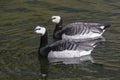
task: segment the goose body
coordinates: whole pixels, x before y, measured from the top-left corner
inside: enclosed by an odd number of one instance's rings
[[[68,41],[60,40],[60,41],[53,43],[55,44],[50,45],[51,49],[50,53],[49,53],[48,57],[53,58],[68,58],[81,57],[82,56],[91,54],[91,50],[92,51],[94,47],[89,45],[87,45],[80,43],[76,43]]]
[[[94,49],[94,46],[82,44],[83,43],[77,43],[69,41],[63,40],[59,40],[61,41],[58,41],[50,45],[46,46],[41,49],[40,48],[40,53],[44,53],[50,58],[71,58],[85,56],[86,55],[90,55],[92,50]],[[42,54],[40,55],[44,56],[46,55]]]
[[[79,42],[80,43],[76,42],[67,40],[60,40],[53,43],[49,45],[46,43],[48,42],[47,39],[47,32],[45,28],[43,27],[37,26],[35,29],[35,33],[42,34],[41,38],[40,45],[38,52],[40,57],[44,57],[55,58],[70,58],[79,57],[87,55],[90,55],[92,50],[95,48],[96,44],[97,43],[100,41],[97,42],[97,40],[96,42],[92,41],[94,42],[90,41],[90,42],[88,41],[87,43],[81,42],[83,43]]]
[[[56,23],[56,26],[53,34],[53,38],[58,39],[72,40],[85,39],[92,39],[99,38],[104,32],[106,28],[110,27],[110,25],[108,24],[92,23],[89,23],[77,22],[69,24],[63,27],[62,24],[62,20],[60,16],[52,16],[51,20],[52,20],[53,23]],[[58,28],[60,29],[57,29]]]

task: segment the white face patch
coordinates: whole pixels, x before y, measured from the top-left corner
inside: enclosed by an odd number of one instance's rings
[[[53,23],[59,24],[58,23],[60,22],[61,18],[60,16],[52,16],[51,18]]]
[[[35,33],[43,35],[45,34],[46,30],[44,27],[38,26],[34,29],[34,31]]]

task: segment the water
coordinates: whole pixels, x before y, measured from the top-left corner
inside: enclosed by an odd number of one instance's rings
[[[120,34],[119,28],[120,24],[119,22],[120,20],[120,1],[118,0],[64,0],[11,0],[13,1],[5,0],[1,0],[0,3],[0,79],[3,80],[36,80],[40,79],[40,80],[44,79],[51,80],[119,80],[120,70]],[[44,60],[39,63],[39,61],[37,55],[37,48],[38,50],[40,36],[33,33],[33,30],[35,26],[39,25],[43,25],[48,29],[49,33],[49,43],[52,43],[52,40],[53,24],[49,24],[47,23],[48,19],[53,15],[59,15],[63,16],[64,24],[68,24],[68,23],[77,21],[86,22],[112,23],[112,27],[107,30],[104,34],[103,36],[107,39],[105,43],[98,46],[93,50],[92,55],[93,60],[94,59],[95,63],[96,64],[94,64],[89,61],[82,62],[78,64],[71,64],[53,63],[49,63],[45,60]]]

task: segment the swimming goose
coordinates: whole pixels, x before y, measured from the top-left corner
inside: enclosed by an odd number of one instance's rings
[[[57,41],[49,45],[48,44],[47,31],[45,27],[37,26],[34,30],[35,33],[40,34],[41,34],[40,46],[38,52],[40,57],[44,57],[57,58],[68,58],[79,57],[91,54],[91,51],[95,48],[96,44],[97,43],[90,43],[92,44],[88,43],[90,44],[81,43],[73,42],[75,41],[61,40]]]
[[[62,22],[63,22],[61,17],[59,16],[52,16],[50,20],[51,21],[56,24],[55,29],[53,33],[53,38],[55,39],[59,39],[72,40],[87,39],[95,39],[100,37],[104,32],[106,28],[110,27],[110,25],[108,24],[92,23],[89,23],[77,22],[69,24],[63,27]]]

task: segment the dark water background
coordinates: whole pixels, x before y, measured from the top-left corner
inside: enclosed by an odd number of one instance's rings
[[[41,77],[41,73],[43,73],[43,77],[47,75],[46,79],[49,80],[119,80],[120,76],[120,1],[118,0],[0,0],[0,80],[38,80],[38,79],[42,80]],[[48,29],[49,35],[49,43],[53,42],[52,41],[52,36],[53,28],[54,30],[53,24],[49,24],[47,23],[48,19],[53,15],[60,15],[63,17],[64,23],[65,24],[78,21],[83,22],[92,22],[107,23],[111,23],[112,27],[107,30],[104,34],[105,39],[106,37],[106,42],[104,42],[104,44],[97,46],[92,53],[92,56],[97,64],[93,64],[89,62],[85,62],[78,64],[73,64],[75,65],[69,64],[70,65],[47,63],[46,61],[40,62],[42,65],[40,66],[38,59],[37,55],[37,51],[39,44],[40,36],[33,33],[33,30],[35,26],[39,25],[43,25]]]

